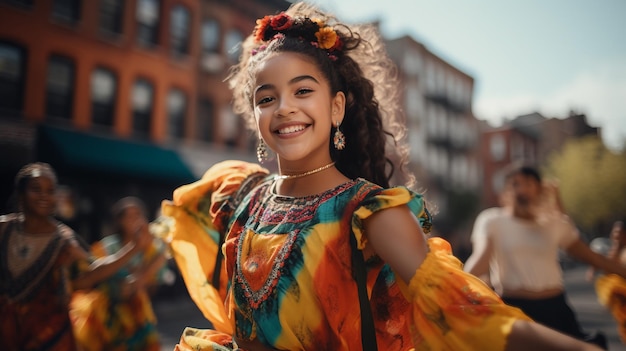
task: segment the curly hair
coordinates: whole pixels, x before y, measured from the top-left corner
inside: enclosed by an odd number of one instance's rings
[[[145,203],[140,199],[136,197],[132,196],[128,196],[122,198],[118,200],[112,205],[111,212],[114,222],[115,229],[119,232],[122,231],[120,223],[127,210],[132,207],[139,209],[143,216],[147,217],[147,209]]]
[[[333,15],[325,13],[310,4],[296,2],[284,13],[296,19],[288,31],[279,31],[279,35],[269,30],[260,36],[258,29],[245,40],[242,46],[242,55],[238,64],[232,67],[227,79],[233,92],[233,110],[242,115],[251,131],[256,129],[252,101],[252,85],[258,64],[272,55],[281,52],[295,52],[309,58],[327,78],[333,95],[342,90],[346,97],[345,117],[340,127],[347,141],[345,149],[340,151],[335,149],[330,138],[329,149],[339,171],[351,179],[361,177],[384,187],[389,187],[393,177],[409,187],[414,185],[414,176],[407,170],[408,154],[404,117],[399,107],[398,90],[399,85],[396,67],[386,53],[383,40],[376,26],[370,24],[349,26],[341,23]],[[332,47],[332,56],[325,50],[311,43],[311,36],[301,35],[305,32],[316,33],[309,28],[312,22],[332,26],[341,44],[338,48]],[[334,126],[330,132],[331,137],[335,131]],[[289,33],[301,33],[296,36]]]
[[[56,186],[57,182],[57,178],[56,174],[54,170],[48,163],[36,162],[27,164],[20,169],[16,175],[14,182],[15,186],[15,190],[19,196],[25,193],[26,187],[28,183],[31,179],[43,176],[50,178]]]

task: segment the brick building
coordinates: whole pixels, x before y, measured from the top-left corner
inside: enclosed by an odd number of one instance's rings
[[[495,129],[484,122],[482,127],[481,150],[483,165],[483,208],[490,207],[498,205],[498,195],[504,183],[503,169],[511,163],[522,163],[532,165],[540,168],[544,166],[551,154],[559,151],[568,140],[590,135],[599,136],[601,132],[600,128],[590,126],[585,115],[572,112],[565,118],[548,118],[536,112],[516,117]]]
[[[197,179],[209,165],[226,158],[253,159],[246,133],[233,121],[239,119],[227,108],[231,93],[222,81],[228,66],[237,61],[238,43],[252,30],[256,17],[288,8],[289,2],[276,0],[257,1],[143,0],[126,1],[118,0],[70,1],[62,0],[0,0],[0,149],[0,200],[3,213],[10,210],[8,203],[14,175],[23,164],[34,161],[50,162],[59,174],[62,192],[71,209],[63,219],[90,239],[95,239],[109,228],[106,219],[111,204],[121,196],[136,195],[145,200],[152,212],[159,208],[161,199],[171,197],[171,191],[178,185]]]

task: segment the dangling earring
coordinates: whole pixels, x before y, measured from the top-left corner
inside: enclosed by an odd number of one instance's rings
[[[261,138],[260,137],[259,142],[257,148],[257,158],[259,162],[260,163],[264,163],[268,158],[268,153],[266,145],[263,139]]]
[[[343,150],[345,148],[346,144],[345,135],[341,132],[339,128],[340,124],[339,122],[335,122],[336,128],[333,139],[333,142],[335,149],[339,150]]]

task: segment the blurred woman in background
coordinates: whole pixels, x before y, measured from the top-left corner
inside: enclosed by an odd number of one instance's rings
[[[160,240],[154,238],[149,246],[143,251],[138,253],[113,276],[90,291],[81,291],[74,294],[71,305],[71,313],[77,338],[82,348],[89,351],[96,350],[160,350],[159,338],[156,328],[156,318],[152,308],[149,289],[162,281],[167,272],[165,246]],[[104,257],[118,251],[125,245],[133,241],[133,231],[136,226],[148,226],[148,219],[144,203],[136,197],[125,197],[116,202],[112,209],[116,233],[104,238],[92,246],[92,254],[96,257]]]
[[[626,344],[626,280],[619,276],[614,274],[606,274],[599,277],[595,282],[596,291],[600,303],[608,308],[617,322],[619,334],[622,343]],[[610,236],[611,246],[607,257],[612,260],[626,267],[626,228],[623,221],[614,222]]]
[[[57,177],[51,166],[44,163],[31,163],[20,169],[15,179],[15,187],[18,203],[18,212],[0,216],[0,323],[0,338],[3,350],[57,350],[70,351],[78,349],[73,335],[68,306],[72,290],[88,289],[111,276],[150,243],[151,238],[146,225],[134,227],[132,231],[132,239],[115,253],[96,260],[91,259],[89,253],[79,244],[80,239],[71,228],[55,219]]]

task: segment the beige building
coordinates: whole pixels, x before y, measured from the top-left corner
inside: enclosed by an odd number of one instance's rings
[[[408,138],[411,149],[411,167],[417,176],[420,187],[426,190],[426,196],[438,209],[435,228],[454,243],[457,233],[462,232],[465,223],[473,213],[482,187],[479,152],[479,124],[472,112],[472,105],[474,82],[473,78],[434,53],[425,46],[409,36],[387,41],[388,52],[398,66],[403,92],[402,104],[405,110]]]

